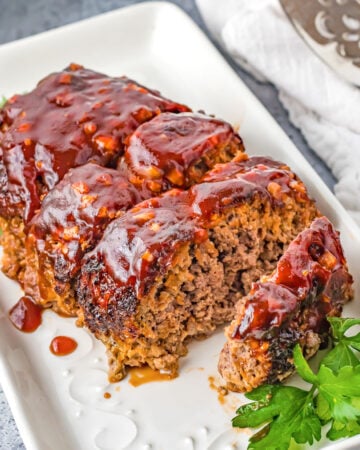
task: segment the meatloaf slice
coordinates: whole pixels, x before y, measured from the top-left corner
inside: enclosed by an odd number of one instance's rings
[[[186,188],[200,181],[206,171],[214,167],[214,163],[226,163],[244,151],[243,143],[240,137],[228,123],[212,117],[197,113],[164,113],[147,123],[142,124],[127,140],[124,158],[121,162],[121,166],[130,174],[130,179],[136,186],[145,184],[156,195],[173,187]]]
[[[89,163],[80,167],[71,169],[49,194],[44,198],[40,211],[30,222],[28,234],[26,240],[26,259],[27,263],[24,278],[24,289],[26,294],[31,296],[33,300],[45,307],[52,306],[56,311],[69,315],[76,315],[76,303],[74,297],[74,284],[81,265],[82,258],[85,252],[93,248],[100,238],[107,224],[112,220],[120,216],[127,210],[149,196],[149,192],[135,187],[118,171],[114,169],[102,167],[94,163]]]
[[[293,358],[293,349],[296,344],[300,344],[306,357],[312,357],[322,345],[327,343],[329,328],[326,316],[340,316],[343,306],[352,296],[352,278],[348,271],[338,234],[326,218],[322,217],[317,219],[292,242],[278,263],[273,275],[263,277],[253,285],[249,294],[241,299],[236,306],[236,316],[225,332],[227,340],[219,358],[219,371],[226,381],[229,389],[241,392],[249,391],[264,383],[272,383],[283,380],[294,371]]]
[[[179,357],[186,354],[188,340],[206,336],[213,332],[216,326],[232,319],[234,315],[234,305],[261,273],[272,271],[284,249],[297,234],[312,222],[317,213],[314,203],[310,200],[302,183],[285,165],[263,158],[252,158],[218,167],[206,177],[207,181],[192,187],[186,192],[175,189],[140,204],[109,224],[97,246],[84,257],[77,291],[80,308],[79,321],[84,324],[107,346],[110,368],[109,378],[114,382],[125,375],[127,366],[139,366],[146,364],[155,369],[177,373]]]
[[[27,94],[15,96],[8,101],[0,112],[0,206],[1,226],[3,233],[1,240],[4,249],[3,272],[15,279],[22,271],[24,264],[24,227],[39,208],[44,195],[56,185],[70,168],[83,165],[90,160],[104,166],[114,166],[119,156],[123,153],[124,141],[140,124],[165,111],[176,112],[190,111],[187,107],[164,98],[156,91],[151,90],[125,77],[112,78],[84,68],[76,64],[72,64],[62,72],[52,74],[41,81],[34,90]]]

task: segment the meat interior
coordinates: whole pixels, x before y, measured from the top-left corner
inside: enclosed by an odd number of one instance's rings
[[[21,217],[12,217],[7,220],[1,217],[0,218],[0,231],[1,229],[0,244],[3,249],[3,254],[1,262],[1,270],[9,277],[18,281],[22,284],[26,262],[26,255],[24,242],[25,242],[26,235],[24,231],[25,225]]]
[[[249,391],[264,383],[272,384],[286,378],[295,370],[293,362],[293,348],[299,343],[306,358],[313,356],[321,346],[328,346],[329,324],[325,317],[341,315],[343,305],[353,297],[352,278],[348,271],[346,261],[343,254],[338,234],[326,218],[322,217],[317,219],[292,242],[279,261],[276,269],[271,276],[264,276],[257,282],[253,284],[249,294],[241,298],[236,306],[235,318],[225,332],[227,341],[220,355],[218,368],[229,389],[240,392]]]
[[[120,307],[109,308],[106,314],[102,313],[94,300],[91,286],[96,285],[99,291],[105,293],[114,288],[111,275],[102,267],[95,265],[87,270],[92,273],[80,283],[79,295],[81,307],[80,322],[84,322],[107,347],[110,367],[109,379],[116,382],[125,376],[127,366],[139,366],[147,364],[154,369],[168,371],[173,374],[177,373],[179,357],[187,354],[187,344],[193,338],[202,338],[212,333],[216,327],[232,319],[235,311],[234,306],[238,299],[250,288],[250,284],[262,274],[272,271],[284,249],[289,243],[316,215],[316,209],[312,204],[290,202],[287,207],[275,207],[259,197],[250,202],[230,210],[218,217],[208,232],[208,239],[201,243],[187,242],[180,247],[173,258],[170,269],[154,283],[144,297],[140,299],[134,314],[134,321],[127,325]]]

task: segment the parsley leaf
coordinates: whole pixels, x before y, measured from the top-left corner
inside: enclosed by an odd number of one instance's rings
[[[356,325],[360,325],[360,319],[349,318],[333,317],[328,317],[327,319],[331,326],[332,334],[334,338],[335,342],[336,341],[343,339],[345,336],[346,331],[348,331],[352,326]]]
[[[339,371],[341,367],[348,366],[352,366],[354,367],[359,364],[359,361],[349,346],[344,342],[340,341],[337,346],[324,357],[321,364],[329,368],[335,373]]]
[[[360,367],[359,362],[353,353],[353,356],[358,364],[340,366],[336,365],[334,359],[330,359],[335,370],[327,366],[322,361],[317,376],[313,373],[303,355],[298,344],[294,350],[294,360],[295,366],[300,376],[306,381],[312,383],[317,388],[318,394],[315,399],[317,416],[325,423],[331,421],[331,427],[326,436],[330,438],[342,434],[346,436],[354,435],[353,430],[359,428],[357,423],[360,418]],[[341,339],[345,339],[344,334],[355,322],[351,326],[349,322],[344,326],[339,327],[333,334]],[[335,355],[338,351],[336,346],[330,353],[334,352]]]
[[[317,380],[316,376],[311,369],[308,364],[308,363],[304,357],[300,346],[297,344],[294,349],[293,353],[294,359],[294,364],[296,369],[298,373],[303,379],[309,383],[314,384],[315,384]]]
[[[0,103],[0,108],[1,108],[6,104],[7,100],[8,99],[4,96],[1,96]]]
[[[346,318],[332,317],[327,319],[330,322],[334,338],[335,344],[342,343],[356,350],[360,351],[360,333],[356,334],[357,335],[347,337],[345,334],[349,329],[355,325],[360,325],[360,319],[352,319]]]
[[[287,450],[290,444],[291,439],[294,438],[297,443],[308,443],[312,444],[315,440],[319,440],[321,436],[321,423],[314,411],[314,407],[312,397],[314,392],[307,392],[299,388],[287,386],[261,386],[245,396],[250,399],[256,399],[257,401],[240,407],[237,411],[238,416],[234,418],[232,422],[234,426],[242,428],[251,427],[256,427],[265,423],[270,423],[262,429],[250,439],[250,444],[248,449],[259,450]]]
[[[360,434],[360,361],[358,357],[360,349],[360,333],[349,336],[345,335],[352,326],[360,325],[360,319],[341,318],[333,317],[327,319],[330,323],[335,347],[322,359],[317,375],[313,372],[303,355],[300,346],[296,345],[293,352],[295,366],[298,373],[304,380],[312,385],[309,392],[295,387],[278,385],[274,386],[262,386],[247,394],[247,398],[254,401],[241,407],[237,411],[237,415],[232,422],[233,426],[243,428],[264,426],[250,438],[248,450],[287,450],[293,440],[299,444],[307,443],[311,444],[316,440],[320,440],[322,425],[329,424],[330,428],[326,435],[331,441]]]
[[[334,421],[330,430],[328,431],[327,436],[330,440],[336,440],[342,438],[350,437],[355,435],[360,434],[360,424],[356,421],[350,421],[345,425],[341,422]]]
[[[336,375],[330,368],[322,365],[317,376],[318,400],[323,406],[317,409],[317,413],[321,419],[326,419],[330,418],[345,425],[350,421],[360,419],[360,366],[353,367],[351,366],[343,366]],[[327,402],[327,413],[323,415],[324,407]]]
[[[360,350],[360,333],[354,336],[347,337],[345,334],[352,326],[360,324],[360,319],[353,319],[345,318],[331,317],[327,319],[331,324],[335,347],[326,355],[322,361],[322,365],[329,367],[333,372],[337,373],[341,367],[347,366],[355,366],[359,364],[359,360],[355,355],[352,349]]]

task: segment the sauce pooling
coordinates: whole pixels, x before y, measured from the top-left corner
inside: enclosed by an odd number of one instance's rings
[[[72,338],[65,336],[58,336],[52,339],[49,347],[52,354],[56,356],[65,356],[74,352],[76,349],[78,345],[76,341]]]
[[[137,367],[130,369],[130,377],[129,382],[132,386],[137,387],[143,384],[151,382],[162,381],[169,381],[177,377],[173,375],[168,373],[162,373],[158,371],[154,370],[149,367],[145,366],[146,367]]]
[[[23,296],[11,309],[9,312],[9,318],[13,325],[19,330],[25,332],[32,332],[36,330],[40,325],[42,321],[42,307],[34,303],[30,296]]]

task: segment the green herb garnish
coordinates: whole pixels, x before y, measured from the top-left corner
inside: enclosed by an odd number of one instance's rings
[[[5,104],[7,102],[7,98],[5,96],[1,96],[0,103],[0,108],[2,108]]]
[[[245,395],[254,402],[242,406],[237,411],[237,416],[231,421],[234,427],[244,428],[266,425],[250,438],[248,450],[287,450],[292,440],[299,444],[311,443],[320,440],[322,427],[327,423],[330,427],[326,435],[331,441],[360,434],[360,361],[356,351],[360,349],[360,333],[353,336],[345,336],[346,332],[355,325],[360,325],[360,319],[334,318],[328,318],[330,323],[335,347],[322,359],[317,375],[312,371],[304,357],[298,344],[294,350],[294,363],[297,371],[301,378],[312,385],[308,391],[294,387],[279,385],[264,385]]]

